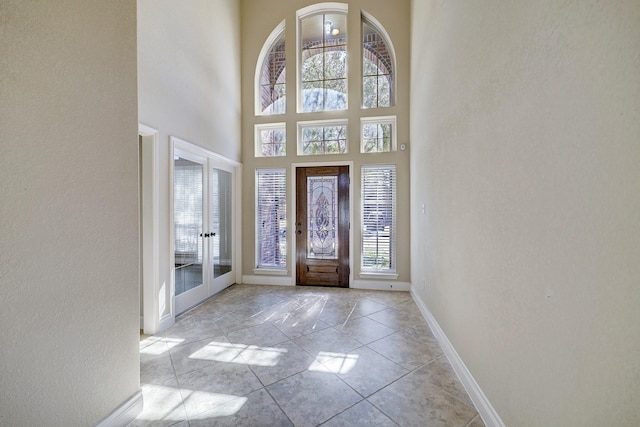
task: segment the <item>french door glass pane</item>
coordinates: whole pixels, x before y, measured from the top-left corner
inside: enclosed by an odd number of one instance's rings
[[[213,266],[213,278],[218,277],[232,270],[232,174],[226,171],[213,168],[210,176],[211,184],[211,198],[210,209],[211,213],[210,222],[210,226],[211,234],[210,238],[212,262]]]
[[[203,271],[202,267],[203,249],[202,227],[203,223],[203,165],[183,158],[178,157],[174,161],[174,227],[175,249],[175,295],[178,295],[203,283]]]

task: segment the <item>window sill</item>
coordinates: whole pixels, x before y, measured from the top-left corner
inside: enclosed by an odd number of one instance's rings
[[[257,275],[283,276],[289,275],[288,274],[288,270],[284,269],[266,268],[254,268],[253,272]]]
[[[359,275],[360,278],[365,279],[382,279],[387,280],[391,279],[396,280],[399,276],[398,274],[390,272],[361,272]]]

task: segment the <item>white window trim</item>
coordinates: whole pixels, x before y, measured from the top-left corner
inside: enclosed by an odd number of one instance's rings
[[[268,130],[285,130],[285,142],[286,140],[286,122],[279,122],[277,123],[255,124],[254,127],[254,144],[255,148],[254,153],[255,157],[270,157],[268,156],[262,156],[262,141],[260,135],[261,131]],[[283,156],[273,156],[276,157],[285,157]]]
[[[360,278],[365,279],[380,279],[397,280],[399,276],[397,273],[391,272],[378,271],[368,270],[363,270],[359,275]]]
[[[302,78],[301,71],[302,67],[301,42],[301,32],[302,30],[301,21],[306,18],[319,13],[342,13],[347,14],[349,5],[345,3],[333,2],[327,2],[323,3],[317,3],[303,8],[296,11],[296,93],[297,99],[296,103],[297,107],[297,113],[303,113],[303,97],[301,80]],[[348,96],[347,98],[347,106],[348,104]]]
[[[397,151],[397,116],[380,116],[376,117],[362,117],[360,121],[361,121],[360,130],[360,153],[365,154],[377,154],[381,152],[367,153],[363,151],[364,146],[363,145],[364,141],[363,134],[364,125],[391,124],[391,141],[390,152]]]
[[[304,128],[311,127],[345,126],[346,128],[345,138],[346,150],[344,153],[328,154],[322,154],[325,155],[332,155],[347,154],[349,151],[349,140],[348,136],[349,132],[348,125],[348,119],[335,119],[333,120],[321,120],[301,121],[297,122],[297,155],[300,156],[310,157],[314,157],[314,155],[307,155],[303,153],[302,146],[302,132]]]
[[[397,195],[398,187],[397,183],[398,173],[398,167],[394,164],[363,164],[360,171],[361,175],[360,189],[361,195],[361,202],[360,223],[364,229],[364,208],[365,202],[363,193],[364,191],[362,180],[362,173],[364,169],[369,168],[381,169],[386,168],[394,168],[395,172],[394,180],[395,186],[392,196],[394,214],[392,218],[391,231],[393,237],[391,241],[392,246],[390,263],[394,267],[385,269],[379,269],[368,267],[364,267],[363,262],[364,258],[363,253],[363,238],[362,233],[360,239],[360,246],[361,250],[360,257],[360,267],[361,271],[359,277],[378,278],[393,276],[398,277],[396,268],[397,262],[397,200]]]
[[[270,34],[266,40],[258,56],[255,72],[254,83],[254,100],[255,116],[263,116],[261,100],[260,95],[262,66],[267,55],[271,50],[274,44],[285,30],[285,20],[283,20]]]

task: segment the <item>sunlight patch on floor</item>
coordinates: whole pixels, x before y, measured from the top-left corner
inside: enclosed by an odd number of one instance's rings
[[[352,370],[357,365],[359,356],[355,354],[334,353],[328,352],[319,352],[315,360],[308,369],[310,371],[330,373],[341,374],[345,374]]]
[[[189,356],[190,359],[197,359],[233,363],[246,364],[260,366],[276,366],[283,355],[287,353],[287,349],[280,348],[262,347],[252,345],[228,343],[224,342],[211,342],[206,345]]]
[[[172,348],[180,344],[185,341],[182,339],[167,338],[157,337],[150,337],[140,342],[140,353],[150,355],[160,355],[167,352]]]

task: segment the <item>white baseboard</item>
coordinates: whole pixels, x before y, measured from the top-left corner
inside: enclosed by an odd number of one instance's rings
[[[469,371],[451,343],[444,332],[440,327],[435,318],[412,287],[411,292],[413,298],[434,335],[443,350],[445,355],[471,399],[485,424],[488,427],[506,427],[498,414]]]
[[[400,282],[392,280],[387,281],[381,280],[362,280],[358,279],[353,281],[353,286],[351,287],[355,289],[376,290],[399,291],[409,291],[411,287],[410,283],[406,282]]]
[[[95,426],[97,427],[125,427],[135,419],[143,410],[143,398],[142,391],[138,390],[136,393],[124,402],[107,417]]]
[[[283,276],[272,276],[266,275],[262,276],[252,275],[242,275],[242,283],[245,284],[264,285],[287,286],[294,286],[295,284],[290,276],[281,277]]]

